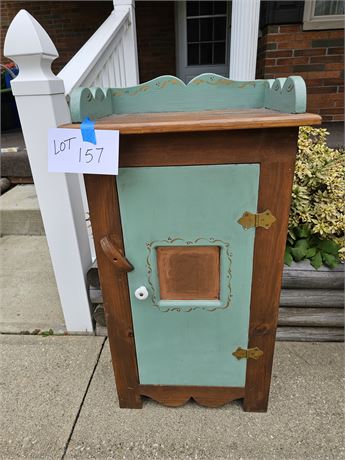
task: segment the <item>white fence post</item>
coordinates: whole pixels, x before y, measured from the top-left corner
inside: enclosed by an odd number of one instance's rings
[[[137,45],[136,28],[135,13],[135,0],[113,0],[115,13],[124,9],[128,10],[129,8],[130,23],[126,32],[123,38],[123,42],[125,61],[126,86],[136,86],[139,82],[138,60]]]
[[[245,81],[254,80],[255,76],[257,56],[258,37],[259,27],[259,22],[260,0],[232,0],[231,34],[230,65],[230,78],[234,80]]]
[[[48,173],[47,164],[47,135],[48,129],[70,121],[70,115],[64,93],[64,83],[51,72],[51,62],[58,57],[57,50],[46,32],[34,18],[25,10],[21,10],[13,20],[8,30],[5,41],[4,54],[16,62],[19,68],[19,75],[11,83],[19,114],[41,211],[67,330],[71,332],[92,332],[93,330],[85,278],[86,271],[91,264],[91,256],[79,183],[77,175],[57,173]]]

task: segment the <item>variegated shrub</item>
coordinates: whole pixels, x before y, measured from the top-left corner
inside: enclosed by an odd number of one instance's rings
[[[343,149],[333,149],[327,146],[327,138],[329,134],[326,129],[308,127],[300,128],[298,144],[298,151],[292,195],[288,240],[285,258],[285,263],[290,264],[292,260],[299,261],[305,259],[310,259],[312,265],[317,268],[324,264],[330,267],[336,266],[341,258],[345,261],[344,236],[345,221],[344,204],[345,185],[344,181],[345,165],[345,153]]]

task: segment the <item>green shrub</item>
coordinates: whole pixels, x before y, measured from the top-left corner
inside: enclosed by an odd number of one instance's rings
[[[309,258],[311,265],[317,269],[323,264],[333,269],[341,260],[345,260],[344,235],[345,222],[344,205],[345,189],[344,184],[345,162],[345,151],[341,149],[333,149],[327,146],[327,138],[329,134],[326,129],[307,127],[300,128],[298,143],[298,150],[292,194],[292,199],[289,222],[288,238],[285,256],[285,264],[290,265],[293,259],[297,262]]]

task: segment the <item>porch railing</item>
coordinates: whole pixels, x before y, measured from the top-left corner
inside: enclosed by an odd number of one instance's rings
[[[69,94],[73,88],[81,86],[122,87],[136,85],[138,81],[137,53],[136,44],[135,22],[132,4],[129,2],[120,4],[116,2],[112,13],[93,35],[59,73],[58,75],[64,82],[66,94]]]
[[[51,64],[58,56],[57,50],[47,33],[27,11],[21,10],[13,20],[8,30],[5,41],[4,55],[16,62],[20,71],[18,77],[11,81],[12,90],[15,97],[36,189],[67,330],[71,332],[94,332],[86,283],[86,273],[92,262],[92,256],[85,216],[87,205],[84,188],[80,176],[60,173],[56,174],[48,173],[47,142],[48,129],[70,122],[70,114],[66,98],[73,88],[80,86],[130,86],[138,83],[138,75],[134,4],[133,0],[117,0],[114,5],[114,11],[57,76],[52,73]]]
[[[139,83],[138,70],[134,2],[130,0],[114,0],[114,9],[110,15],[92,36],[72,58],[59,73],[58,77],[64,81],[65,94],[69,95],[74,88],[82,86],[90,87],[94,86],[105,87],[120,87],[133,86]],[[85,216],[89,216],[89,212],[84,183],[82,175],[79,175],[79,180]],[[96,258],[91,229],[88,225],[88,232],[92,259]]]

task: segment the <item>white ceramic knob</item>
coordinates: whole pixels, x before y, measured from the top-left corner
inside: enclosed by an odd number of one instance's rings
[[[147,299],[149,294],[147,288],[145,286],[141,286],[135,290],[135,297],[139,300],[145,300]]]

